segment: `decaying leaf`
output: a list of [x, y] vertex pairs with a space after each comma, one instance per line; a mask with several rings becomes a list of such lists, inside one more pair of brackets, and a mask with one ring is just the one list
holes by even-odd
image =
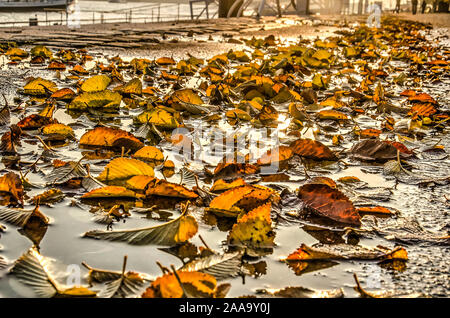
[[272, 224], [270, 213], [271, 211], [271, 203], [266, 203], [241, 216], [238, 220], [236, 224], [234, 224], [227, 238], [228, 244], [232, 246], [246, 246], [250, 248], [256, 248], [254, 249], [272, 247], [274, 242], [275, 234], [272, 230], [271, 224]]
[[[361, 160], [372, 161], [378, 161], [385, 162], [383, 161], [393, 160], [397, 158], [397, 148], [392, 144], [388, 142], [375, 139], [367, 139], [358, 143], [352, 147], [349, 151], [353, 157]], [[399, 154], [403, 157], [409, 157], [412, 155], [402, 152]]]
[[127, 255], [125, 256], [123, 266], [121, 272], [117, 272], [95, 269], [84, 263], [82, 264], [89, 269], [89, 279], [90, 283], [94, 282], [106, 283], [104, 288], [98, 295], [99, 297], [108, 298], [117, 298], [121, 297], [123, 298], [137, 295], [141, 293], [146, 281], [145, 276], [135, 272], [130, 271], [126, 272]]
[[390, 261], [394, 260], [407, 261], [408, 258], [406, 250], [402, 247], [397, 247], [391, 250], [381, 246], [374, 248], [367, 248], [359, 245], [354, 246], [347, 244], [338, 244], [332, 245], [316, 244], [312, 247], [302, 244], [298, 249], [289, 255], [286, 259], [286, 261], [305, 261], [328, 260], [367, 260]]
[[126, 230], [107, 231], [95, 230], [84, 233], [84, 237], [113, 241], [120, 241], [135, 245], [164, 245], [168, 246], [189, 240], [193, 236], [197, 233], [198, 226], [195, 218], [187, 214], [187, 208], [178, 218], [158, 226], [146, 228]]
[[321, 143], [321, 142], [309, 139], [299, 139], [291, 143], [290, 147], [294, 153], [300, 156], [308, 159], [319, 160], [327, 160], [334, 161], [338, 159], [334, 153], [326, 146]]
[[130, 133], [120, 129], [115, 128], [103, 127], [97, 127], [92, 130], [86, 132], [80, 139], [80, 145], [84, 147], [100, 147], [111, 148], [121, 152], [123, 146], [125, 151], [130, 150], [134, 152], [139, 149], [144, 147], [144, 144]]
[[101, 198], [105, 199], [110, 198], [128, 198], [135, 199], [136, 197], [136, 193], [124, 187], [120, 186], [103, 186], [105, 187], [98, 188], [91, 191], [85, 194], [80, 198], [83, 199], [97, 199]]
[[207, 210], [222, 216], [235, 217], [245, 210], [249, 211], [250, 210], [257, 206], [272, 200], [276, 202], [280, 199], [276, 192], [269, 188], [258, 186], [244, 185], [244, 186], [233, 188], [223, 193], [212, 200]]
[[110, 111], [111, 112], [116, 111], [119, 107], [123, 96], [116, 92], [112, 92], [108, 90], [103, 91], [95, 92], [85, 92], [75, 97], [67, 107], [70, 110], [77, 110], [96, 109], [100, 109], [106, 112]]
[[110, 161], [101, 174], [97, 178], [99, 181], [107, 183], [124, 181], [134, 176], [141, 175], [154, 177], [154, 173], [153, 168], [142, 161], [136, 159], [124, 158], [117, 158]]
[[96, 293], [82, 286], [68, 288], [63, 286], [54, 279], [53, 275], [49, 270], [49, 260], [41, 255], [35, 247], [32, 247], [16, 261], [10, 271], [13, 274], [23, 283], [31, 287], [39, 296], [48, 298], [53, 297], [96, 297]]
[[164, 156], [162, 152], [158, 148], [151, 146], [145, 146], [138, 150], [133, 156], [135, 158], [144, 161], [148, 162], [153, 166], [155, 166], [161, 164], [164, 160]]
[[259, 290], [256, 292], [265, 296], [263, 297], [269, 297], [292, 298], [340, 298], [344, 297], [343, 289], [318, 291], [303, 287], [286, 287], [286, 288], [275, 290], [269, 290], [265, 289]]
[[184, 297], [207, 298], [214, 298], [217, 288], [217, 282], [215, 278], [209, 274], [197, 272], [183, 272], [179, 271], [175, 274], [179, 277], [176, 277], [174, 273], [168, 273], [156, 279], [147, 289], [142, 295], [143, 298], [180, 298]]
[[351, 201], [341, 192], [337, 189], [333, 188], [326, 184], [320, 183], [313, 183], [309, 184], [306, 184], [299, 188], [298, 197], [305, 203], [305, 205], [320, 215], [341, 223], [350, 224], [358, 227], [361, 224], [359, 215], [356, 211]]
[[37, 204], [34, 209], [30, 210], [21, 209], [17, 208], [12, 208], [0, 207], [0, 220], [4, 221], [19, 227], [25, 227], [29, 222], [33, 222], [33, 219], [37, 219], [45, 225], [49, 224], [49, 219], [39, 210], [39, 206]]
[[21, 179], [18, 175], [13, 172], [8, 172], [0, 178], [0, 196], [2, 204], [7, 205], [11, 204], [14, 205], [23, 205], [23, 200], [24, 192], [22, 183]]
[[206, 273], [215, 277], [218, 281], [237, 276], [241, 270], [242, 261], [241, 260], [242, 256], [241, 252], [234, 252], [230, 253], [218, 254], [213, 254], [202, 258], [193, 260], [189, 262], [179, 269], [179, 271], [198, 272]]

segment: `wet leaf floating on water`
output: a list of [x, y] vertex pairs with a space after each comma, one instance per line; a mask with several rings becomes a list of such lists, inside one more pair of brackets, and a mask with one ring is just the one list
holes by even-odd
[[40, 255], [36, 248], [32, 247], [16, 261], [10, 271], [13, 274], [23, 283], [29, 286], [41, 297], [49, 298], [52, 297], [96, 297], [96, 293], [82, 286], [69, 288], [65, 287], [57, 282], [54, 278], [52, 273], [49, 270], [49, 266], [50, 262], [47, 258]]
[[367, 161], [377, 161], [384, 162], [390, 160], [395, 160], [397, 157], [397, 149], [399, 148], [401, 158], [407, 158], [411, 156], [411, 154], [407, 152], [400, 150], [401, 144], [395, 144], [375, 139], [366, 139], [354, 145], [349, 151], [349, 152], [354, 158]]
[[15, 154], [17, 153], [16, 146], [20, 146], [21, 144], [20, 138], [23, 134], [23, 132], [20, 127], [14, 124], [10, 126], [10, 131], [7, 132], [2, 135], [1, 140], [0, 149], [3, 155], [4, 154]]
[[303, 287], [287, 287], [282, 289], [274, 290], [268, 290], [264, 289], [260, 290], [257, 290], [257, 293], [265, 296], [263, 297], [269, 297], [292, 298], [340, 298], [344, 297], [343, 289], [332, 290], [318, 291]]
[[18, 126], [23, 130], [37, 129], [52, 123], [55, 123], [56, 121], [50, 117], [40, 115], [36, 114], [32, 114], [32, 115], [26, 117], [18, 122], [17, 125]]
[[53, 55], [52, 51], [45, 46], [43, 45], [37, 45], [30, 50], [31, 55], [34, 56], [38, 56], [46, 58], [51, 58]]
[[81, 86], [81, 90], [85, 92], [98, 92], [103, 91], [107, 88], [111, 81], [111, 79], [106, 75], [96, 75], [86, 80], [85, 80]]
[[162, 108], [156, 108], [150, 111], [146, 111], [136, 117], [136, 121], [140, 124], [147, 124], [151, 125], [152, 124], [158, 128], [163, 129], [174, 129], [180, 126], [177, 120], [173, 115], [173, 114]]
[[238, 175], [248, 175], [257, 173], [261, 170], [258, 166], [248, 163], [239, 163], [232, 161], [225, 160], [219, 163], [214, 170], [214, 174], [216, 178], [220, 178], [233, 176]]
[[18, 175], [13, 172], [9, 172], [0, 177], [0, 203], [3, 205], [19, 205], [23, 206], [23, 202], [24, 192], [22, 183], [21, 179]]
[[85, 194], [80, 198], [83, 199], [89, 199], [110, 198], [128, 198], [135, 199], [136, 197], [136, 193], [124, 187], [120, 186], [103, 186], [105, 187], [98, 188], [91, 191]]
[[126, 158], [117, 158], [110, 161], [106, 166], [101, 174], [99, 175], [97, 179], [102, 182], [109, 183], [118, 183], [123, 182], [132, 177], [135, 176], [141, 175], [153, 177], [154, 175], [154, 171], [152, 167], [148, 165], [144, 162], [136, 159]]
[[214, 182], [210, 189], [210, 192], [221, 192], [229, 190], [234, 188], [239, 187], [246, 185], [246, 183], [242, 178], [238, 178], [230, 182], [227, 182], [222, 179], [219, 179]]
[[42, 193], [35, 196], [30, 200], [35, 204], [49, 204], [59, 202], [63, 199], [65, 195], [64, 194], [61, 190], [52, 188], [52, 189], [47, 190]]
[[39, 206], [37, 204], [34, 209], [30, 210], [21, 209], [17, 208], [12, 208], [0, 207], [0, 219], [8, 223], [21, 227], [25, 227], [29, 221], [32, 221], [32, 219], [37, 219], [45, 225], [49, 224], [49, 219], [39, 210]]
[[286, 261], [305, 261], [328, 260], [367, 260], [390, 261], [394, 260], [407, 261], [408, 258], [406, 250], [402, 247], [397, 247], [391, 250], [387, 248], [380, 246], [372, 249], [356, 245], [356, 246], [345, 244], [326, 245], [324, 244], [316, 244], [312, 247], [302, 244], [298, 249], [289, 255], [286, 259]]
[[144, 144], [130, 133], [121, 129], [105, 127], [97, 127], [92, 130], [87, 131], [80, 139], [80, 146], [88, 148], [93, 148], [100, 147], [109, 148], [113, 149], [117, 151], [121, 151], [123, 146], [125, 151], [130, 150], [134, 152], [144, 147]]
[[141, 96], [143, 91], [142, 88], [142, 83], [140, 79], [138, 78], [134, 78], [125, 84], [114, 89], [114, 90], [120, 92], [118, 93], [130, 95], [131, 94], [137, 95]]
[[130, 271], [126, 272], [125, 273], [127, 260], [127, 256], [125, 256], [123, 265], [122, 272], [115, 272], [95, 269], [84, 263], [82, 264], [89, 269], [89, 280], [91, 284], [94, 281], [102, 283], [106, 283], [103, 290], [99, 293], [98, 297], [108, 298], [119, 297], [123, 298], [137, 295], [141, 293], [146, 280], [142, 274]]
[[198, 272], [206, 273], [215, 277], [218, 281], [237, 276], [241, 273], [242, 259], [242, 252], [233, 252], [231, 253], [217, 254], [213, 254], [202, 258], [193, 260], [189, 262], [179, 269], [179, 271]]
[[187, 208], [178, 218], [161, 225], [147, 228], [124, 230], [109, 231], [95, 230], [84, 233], [84, 237], [113, 241], [119, 241], [134, 245], [163, 245], [168, 246], [187, 241], [197, 233], [198, 225], [194, 217], [187, 215]]
[[261, 249], [273, 247], [275, 235], [272, 229], [272, 223], [270, 214], [271, 212], [271, 203], [266, 203], [241, 216], [238, 220], [236, 224], [234, 224], [227, 238], [227, 241], [230, 246], [247, 247], [251, 249]]
[[395, 214], [387, 208], [379, 206], [374, 206], [376, 207], [363, 207], [357, 208], [357, 211], [361, 216], [366, 215], [372, 215], [391, 216]]
[[325, 160], [334, 161], [338, 160], [335, 154], [326, 146], [321, 143], [321, 142], [309, 139], [299, 139], [290, 144], [290, 147], [294, 153], [300, 156], [308, 159], [319, 160]]
[[149, 196], [154, 195], [160, 196], [173, 197], [187, 199], [196, 199], [199, 195], [194, 192], [181, 185], [177, 184], [171, 183], [167, 181], [155, 178], [155, 179], [150, 181], [146, 186], [145, 196]]
[[134, 153], [133, 158], [134, 158], [147, 162], [154, 167], [155, 166], [161, 164], [164, 160], [164, 156], [162, 152], [157, 148], [153, 146], [145, 146], [140, 149]]
[[88, 174], [85, 168], [78, 162], [70, 161], [68, 162], [63, 162], [53, 168], [52, 172], [45, 176], [46, 181], [50, 184], [62, 184], [74, 178], [86, 177]]
[[105, 112], [115, 112], [119, 107], [122, 100], [122, 96], [119, 93], [108, 90], [96, 92], [85, 92], [79, 95], [72, 100], [70, 104], [67, 105], [67, 109], [72, 110], [81, 111], [89, 109], [99, 109]]
[[197, 272], [189, 272], [177, 271], [178, 279], [174, 273], [168, 273], [158, 278], [153, 282], [151, 284], [142, 295], [142, 298], [180, 298], [184, 297], [191, 298], [214, 298], [217, 291], [217, 282], [215, 278], [209, 274]]
[[234, 188], [227, 191], [212, 200], [207, 210], [214, 213], [222, 216], [237, 217], [242, 212], [246, 210], [248, 211], [252, 209], [256, 206], [260, 205], [270, 200], [279, 201], [279, 197], [276, 192], [269, 188], [258, 186], [245, 185], [243, 186]]
[[328, 119], [337, 120], [347, 120], [349, 119], [347, 115], [341, 112], [334, 110], [323, 110], [319, 112], [318, 111], [317, 116], [318, 118], [324, 120]]
[[73, 129], [69, 126], [63, 124], [57, 123], [53, 123], [55, 124], [50, 124], [43, 127], [42, 130], [43, 135], [47, 137], [47, 139], [58, 140], [63, 140], [67, 138], [74, 139], [74, 134]]
[[306, 206], [321, 216], [325, 217], [343, 224], [348, 224], [356, 226], [360, 226], [360, 216], [356, 211], [351, 201], [341, 192], [337, 189], [333, 188], [326, 184], [318, 183], [314, 184], [307, 184], [300, 187], [298, 194], [299, 198], [304, 202]]
[[267, 165], [276, 164], [284, 162], [288, 160], [293, 156], [293, 152], [291, 148], [286, 146], [280, 146], [278, 147], [270, 150], [263, 154], [262, 157], [257, 160], [257, 164], [260, 165]]
[[24, 93], [28, 95], [42, 96], [45, 95], [51, 94], [57, 91], [57, 88], [55, 83], [51, 81], [40, 78], [36, 78], [27, 83], [24, 87]]
[[74, 91], [69, 88], [63, 88], [54, 92], [50, 97], [51, 98], [53, 98], [57, 100], [69, 101], [73, 99], [76, 95]]
[[10, 109], [8, 105], [5, 105], [0, 111], [0, 125], [6, 125], [10, 123]]

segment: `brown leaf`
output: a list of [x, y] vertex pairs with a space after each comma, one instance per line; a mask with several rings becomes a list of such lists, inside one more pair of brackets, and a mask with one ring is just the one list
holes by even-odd
[[93, 147], [99, 147], [112, 148], [119, 151], [124, 147], [126, 152], [129, 148], [131, 151], [135, 151], [139, 149], [144, 147], [144, 144], [130, 133], [120, 129], [115, 128], [103, 127], [97, 127], [87, 132], [81, 137], [80, 141], [80, 145], [84, 146]]
[[[378, 161], [382, 162], [390, 160], [393, 160], [397, 158], [397, 148], [391, 142], [378, 140], [379, 139], [367, 139], [358, 143], [352, 147], [349, 151], [353, 156], [353, 157], [361, 160], [370, 161]], [[407, 153], [400, 151], [402, 157], [409, 157], [412, 155]]]
[[23, 200], [24, 192], [21, 179], [18, 175], [13, 172], [9, 172], [1, 177], [0, 178], [0, 193], [6, 193], [9, 197], [7, 205], [11, 204], [15, 205], [19, 204], [23, 206]]
[[299, 139], [293, 142], [292, 142], [290, 146], [293, 152], [298, 155], [305, 158], [309, 159], [318, 160], [327, 160], [334, 161], [338, 160], [335, 154], [326, 146], [321, 143], [321, 142], [309, 139]]
[[318, 183], [316, 184], [306, 184], [300, 187], [298, 195], [307, 206], [315, 212], [322, 216], [338, 222], [358, 226], [361, 224], [359, 215], [356, 211], [351, 201], [340, 191], [325, 184]]

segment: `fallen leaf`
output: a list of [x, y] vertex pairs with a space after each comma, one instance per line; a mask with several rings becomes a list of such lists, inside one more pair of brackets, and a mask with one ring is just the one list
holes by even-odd
[[334, 161], [338, 160], [335, 154], [326, 146], [321, 143], [321, 142], [309, 139], [298, 139], [290, 144], [290, 147], [294, 153], [300, 156], [308, 159], [319, 160], [327, 160]]
[[144, 147], [144, 144], [130, 133], [121, 129], [105, 127], [97, 127], [92, 130], [87, 131], [80, 139], [80, 145], [84, 147], [98, 147], [111, 148], [118, 151], [121, 151], [123, 146], [125, 151], [129, 150], [134, 151], [138, 150]]
[[187, 215], [187, 208], [179, 217], [171, 221], [157, 226], [146, 228], [109, 231], [95, 230], [84, 233], [84, 237], [113, 241], [119, 241], [134, 245], [164, 245], [168, 246], [187, 241], [197, 233], [198, 225], [194, 217]]
[[270, 215], [271, 209], [271, 202], [259, 206], [239, 218], [236, 224], [234, 224], [227, 238], [228, 244], [232, 246], [246, 246], [252, 248], [263, 248], [272, 247], [274, 243], [275, 234], [272, 229], [271, 225], [272, 223]]
[[356, 226], [360, 226], [360, 216], [356, 211], [351, 201], [340, 191], [325, 184], [305, 184], [299, 188], [298, 197], [305, 203], [307, 207], [311, 209], [319, 215], [341, 223], [350, 224]]
[[137, 175], [154, 176], [154, 172], [153, 168], [144, 162], [136, 159], [124, 158], [117, 158], [110, 161], [106, 166], [103, 171], [97, 178], [99, 181], [107, 183], [115, 182], [115, 183], [124, 181], [132, 177]]

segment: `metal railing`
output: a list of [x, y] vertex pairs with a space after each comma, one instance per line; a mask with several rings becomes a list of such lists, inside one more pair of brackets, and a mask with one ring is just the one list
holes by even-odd
[[[189, 4], [171, 3], [166, 4], [156, 3], [135, 7], [119, 9], [97, 11], [87, 10], [81, 10], [80, 13], [81, 18], [76, 21], [83, 25], [88, 24], [119, 23], [144, 23], [167, 22], [176, 22], [180, 21], [191, 20], [191, 16]], [[66, 15], [66, 10], [62, 9], [45, 10], [45, 17], [41, 17], [38, 21], [38, 26], [62, 25], [66, 25], [70, 16]], [[37, 18], [30, 18], [30, 20], [16, 21], [6, 21], [0, 22], [0, 27], [13, 27], [26, 26], [30, 25], [31, 20]], [[50, 13], [55, 14], [60, 12], [60, 18], [49, 18]], [[201, 7], [194, 9], [199, 14], [203, 11]], [[206, 14], [202, 14], [199, 19], [207, 19]]]

